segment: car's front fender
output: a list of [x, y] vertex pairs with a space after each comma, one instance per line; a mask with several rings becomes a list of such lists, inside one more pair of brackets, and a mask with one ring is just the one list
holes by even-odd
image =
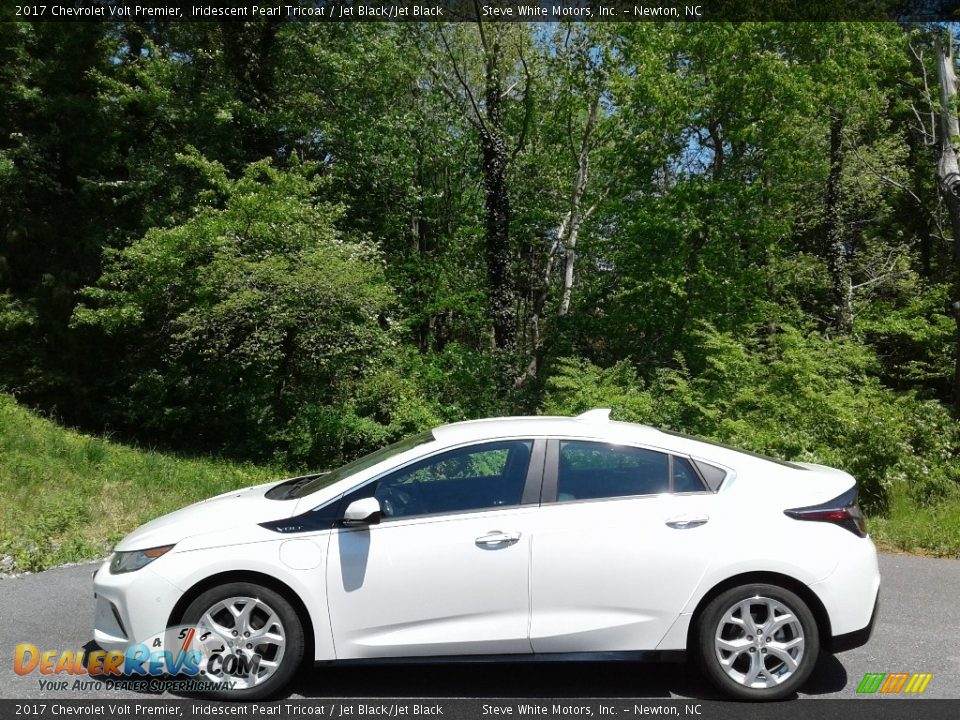
[[188, 595], [192, 595], [194, 590], [215, 576], [228, 574], [233, 576], [261, 574], [289, 588], [297, 597], [307, 612], [314, 631], [315, 660], [333, 660], [335, 656], [332, 634], [327, 613], [326, 582], [326, 555], [329, 531], [292, 537], [278, 537], [260, 541], [190, 550], [174, 549], [153, 571]]

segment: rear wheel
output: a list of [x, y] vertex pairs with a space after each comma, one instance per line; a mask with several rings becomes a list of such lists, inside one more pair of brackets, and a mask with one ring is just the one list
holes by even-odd
[[774, 700], [783, 698], [795, 692], [809, 677], [816, 663], [819, 652], [819, 634], [813, 614], [799, 596], [781, 587], [765, 584], [753, 584], [730, 589], [711, 601], [700, 616], [698, 627], [697, 655], [701, 666], [713, 684], [726, 694], [743, 700]]
[[[202, 638], [205, 657], [201, 679], [214, 685], [215, 689], [204, 693], [208, 697], [225, 700], [257, 700], [272, 696], [287, 684], [301, 663], [304, 651], [304, 636], [302, 622], [293, 607], [283, 596], [268, 588], [249, 583], [232, 583], [205, 591], [188, 606], [183, 618], [184, 625], [196, 626], [198, 637]], [[215, 655], [219, 656], [213, 663], [205, 662]]]

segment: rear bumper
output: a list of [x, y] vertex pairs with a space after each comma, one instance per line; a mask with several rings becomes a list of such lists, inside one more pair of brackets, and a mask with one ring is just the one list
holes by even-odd
[[869, 538], [860, 538], [840, 528], [827, 525], [826, 529], [833, 532], [833, 553], [838, 559], [837, 566], [830, 575], [809, 587], [822, 602], [829, 624], [830, 636], [839, 637], [862, 632], [869, 627], [875, 612], [881, 580], [876, 549]]
[[877, 619], [879, 611], [879, 594], [878, 592], [869, 622], [866, 626], [860, 629], [840, 635], [833, 636], [830, 642], [829, 652], [838, 653], [843, 652], [863, 646], [868, 642], [872, 635]]

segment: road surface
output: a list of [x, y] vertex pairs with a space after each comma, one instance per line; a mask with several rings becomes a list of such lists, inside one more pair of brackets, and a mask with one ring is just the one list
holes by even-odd
[[[305, 669], [289, 689], [291, 698], [384, 697], [484, 698], [618, 697], [712, 699], [718, 697], [697, 672], [687, 665], [624, 663], [555, 663], [547, 664], [348, 667]], [[863, 675], [868, 672], [925, 672], [934, 674], [923, 696], [933, 698], [960, 698], [960, 561], [885, 554], [880, 559], [883, 579], [879, 620], [870, 644], [834, 657], [823, 656], [810, 680], [799, 694], [801, 698], [852, 698]], [[83, 698], [145, 698], [131, 691], [73, 692], [40, 690], [37, 672], [21, 677], [13, 672], [13, 653], [17, 643], [30, 642], [42, 649], [78, 650], [92, 638], [93, 605], [91, 574], [95, 564], [52, 569], [38, 574], [0, 580], [0, 698], [64, 699]]]

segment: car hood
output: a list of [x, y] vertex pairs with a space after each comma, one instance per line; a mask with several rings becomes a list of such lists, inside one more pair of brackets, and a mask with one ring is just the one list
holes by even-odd
[[177, 543], [188, 537], [239, 527], [290, 516], [297, 501], [279, 501], [265, 498], [265, 491], [279, 483], [271, 482], [265, 484], [228, 492], [185, 507], [150, 521], [127, 535], [116, 547], [117, 551], [139, 550]]

